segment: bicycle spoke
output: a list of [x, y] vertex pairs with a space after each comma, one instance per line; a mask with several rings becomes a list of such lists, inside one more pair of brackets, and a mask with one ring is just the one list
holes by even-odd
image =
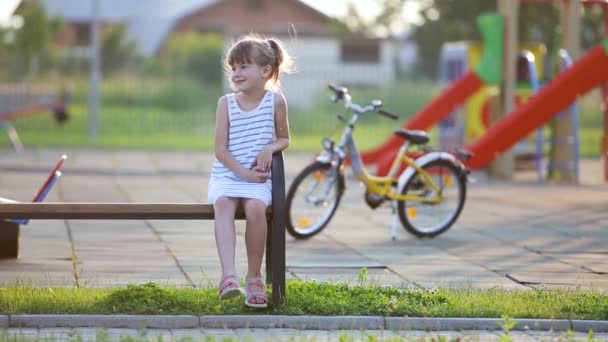
[[400, 215], [403, 215], [402, 220], [405, 228], [420, 236], [433, 236], [445, 230], [453, 223], [460, 212], [464, 198], [464, 188], [459, 177], [457, 169], [446, 161], [439, 161], [424, 166], [424, 170], [434, 184], [434, 188], [424, 183], [423, 178], [418, 174], [414, 175], [412, 179], [407, 183], [403, 193], [422, 197], [422, 200], [413, 200], [401, 204]]

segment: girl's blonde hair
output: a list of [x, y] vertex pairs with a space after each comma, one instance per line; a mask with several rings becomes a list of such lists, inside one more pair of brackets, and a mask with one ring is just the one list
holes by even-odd
[[292, 57], [287, 52], [282, 42], [275, 38], [266, 38], [256, 34], [249, 34], [239, 38], [227, 51], [227, 56], [223, 62], [226, 71], [229, 75], [235, 65], [253, 63], [262, 66], [271, 65], [271, 74], [269, 80], [273, 83], [269, 86], [278, 92], [280, 89], [280, 75], [287, 74], [294, 72]]

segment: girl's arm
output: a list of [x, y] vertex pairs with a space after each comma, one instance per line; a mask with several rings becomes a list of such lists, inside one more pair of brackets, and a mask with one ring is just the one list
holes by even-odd
[[276, 152], [285, 150], [289, 146], [290, 142], [290, 136], [288, 120], [288, 108], [287, 103], [285, 98], [282, 94], [278, 94], [277, 98], [276, 96], [277, 101], [275, 105], [275, 121], [276, 141], [271, 144], [273, 149], [273, 153]]
[[216, 114], [215, 141], [215, 156], [221, 163], [240, 177], [250, 182], [265, 182], [268, 175], [268, 172], [260, 172], [257, 170], [249, 170], [245, 168], [239, 163], [236, 160], [228, 150], [228, 132], [229, 128], [227, 96], [223, 96], [219, 99]]
[[288, 120], [288, 109], [286, 100], [282, 94], [276, 94], [275, 111], [275, 130], [276, 140], [263, 148], [257, 158], [257, 165], [265, 170], [269, 170], [272, 160], [272, 154], [286, 149], [290, 143], [290, 136]]

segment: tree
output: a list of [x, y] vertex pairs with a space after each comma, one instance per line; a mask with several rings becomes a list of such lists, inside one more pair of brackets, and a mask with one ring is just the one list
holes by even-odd
[[[36, 0], [24, 0], [15, 12], [15, 16], [22, 19], [22, 24], [20, 27], [0, 29], [0, 37], [5, 38], [0, 41], [0, 54], [3, 58], [11, 60], [11, 71], [16, 75], [30, 75], [51, 62], [54, 57], [54, 53], [52, 44], [52, 40], [62, 27], [62, 21], [57, 18], [49, 18], [46, 14], [44, 10]], [[17, 61], [21, 61], [20, 65], [15, 64]]]
[[128, 40], [126, 35], [125, 26], [121, 24], [114, 24], [104, 27], [103, 31], [100, 51], [101, 57], [102, 69], [104, 73], [108, 72], [112, 72], [120, 69], [138, 56], [137, 51], [137, 47], [134, 41]]
[[185, 33], [175, 33], [168, 38], [163, 47], [156, 65], [166, 72], [178, 72], [199, 80], [205, 83], [217, 83], [221, 82], [223, 74], [222, 67], [222, 59], [224, 44], [222, 37], [220, 35], [212, 33], [203, 34], [192, 32]]
[[438, 57], [441, 47], [444, 42], [464, 40], [479, 40], [480, 36], [476, 22], [477, 17], [484, 12], [496, 11], [496, 1], [480, 0], [428, 0], [430, 1], [420, 2], [420, 15], [423, 19], [423, 23], [415, 29], [412, 39], [418, 44], [420, 59], [416, 68], [419, 73], [433, 79], [436, 73]]
[[[486, 12], [497, 11], [497, 0], [427, 0], [420, 2], [420, 14], [424, 21], [421, 25], [416, 28], [413, 37], [419, 48], [420, 55], [423, 56], [418, 66], [419, 71], [428, 77], [434, 78], [436, 73], [438, 58], [441, 46], [444, 42], [464, 40], [480, 41], [480, 34], [476, 22], [478, 16]], [[561, 7], [561, 0], [554, 3], [531, 3], [521, 4], [519, 13], [518, 42], [527, 43], [541, 43], [547, 46], [549, 53], [559, 47], [560, 41], [559, 31]], [[601, 42], [602, 32], [602, 12], [599, 5], [594, 8], [590, 7], [585, 9], [582, 20], [582, 48], [586, 49]]]
[[360, 33], [373, 36], [384, 37], [390, 36], [393, 32], [394, 25], [399, 23], [403, 20], [402, 15], [404, 5], [407, 0], [374, 0], [380, 11], [377, 15], [367, 21], [356, 7], [354, 0], [347, 1], [347, 12], [345, 17], [335, 23], [334, 26], [338, 31], [343, 32], [345, 31], [350, 32]]

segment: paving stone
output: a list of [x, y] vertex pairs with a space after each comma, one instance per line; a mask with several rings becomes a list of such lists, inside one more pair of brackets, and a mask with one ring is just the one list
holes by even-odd
[[181, 338], [191, 337], [194, 341], [204, 338], [205, 335], [201, 329], [170, 329], [171, 333], [174, 338], [178, 340]]
[[26, 337], [37, 337], [39, 332], [37, 328], [10, 328], [6, 329], [2, 329], [1, 332], [9, 336]]
[[72, 328], [40, 328], [38, 332], [38, 337], [42, 339], [49, 339], [62, 340], [62, 341], [70, 339], [73, 335]]
[[101, 328], [105, 327], [112, 328], [158, 328], [162, 329], [181, 328], [197, 328], [199, 325], [198, 317], [185, 315], [168, 315], [166, 316], [160, 315], [59, 315], [12, 315], [10, 319], [11, 327], [35, 327], [39, 328], [62, 327], [97, 327]]
[[[596, 183], [589, 186], [545, 185], [487, 180], [482, 174], [480, 182], [470, 185], [464, 210], [455, 225], [445, 233], [432, 239], [417, 239], [399, 227], [396, 242], [390, 239], [390, 229], [393, 216], [388, 205], [370, 211], [362, 201], [363, 190], [348, 172], [347, 189], [336, 215], [324, 231], [310, 240], [299, 241], [287, 236], [287, 265], [293, 268], [287, 277], [323, 281], [352, 282], [357, 280], [358, 270], [367, 266], [369, 278], [395, 286], [406, 287], [412, 283], [427, 287], [439, 286], [484, 288], [527, 289], [541, 286], [547, 288], [570, 288], [583, 269], [604, 273], [608, 268], [602, 258], [608, 250], [602, 242], [608, 240], [608, 214], [602, 204], [608, 186]], [[41, 286], [74, 286], [68, 229], [71, 231], [76, 252], [79, 284], [87, 286], [122, 286], [150, 281], [188, 287], [188, 282], [177, 266], [177, 261], [196, 285], [216, 287], [219, 280], [219, 263], [213, 237], [213, 222], [191, 220], [119, 221], [72, 220], [65, 223], [59, 220], [34, 220], [22, 230], [22, 251], [18, 262], [0, 260], [0, 283], [11, 284], [26, 281]], [[104, 151], [83, 149], [70, 151], [63, 168], [64, 174], [56, 190], [49, 193], [49, 201], [123, 201], [154, 202], [162, 200], [180, 202], [206, 201], [206, 184], [213, 153], [146, 151]], [[3, 196], [28, 201], [63, 150], [50, 148], [28, 150], [22, 155], [0, 153], [0, 187]], [[309, 153], [288, 152], [286, 156], [287, 182], [291, 182], [303, 166], [311, 162]], [[237, 223], [237, 271], [242, 275], [246, 270], [243, 236], [244, 221]], [[607, 276], [596, 275], [582, 279], [581, 289], [608, 289]], [[582, 161], [581, 165], [595, 169], [586, 175], [601, 175], [601, 163]], [[389, 267], [390, 277], [374, 270], [380, 267]], [[504, 274], [510, 274], [525, 285], [506, 278]]]

